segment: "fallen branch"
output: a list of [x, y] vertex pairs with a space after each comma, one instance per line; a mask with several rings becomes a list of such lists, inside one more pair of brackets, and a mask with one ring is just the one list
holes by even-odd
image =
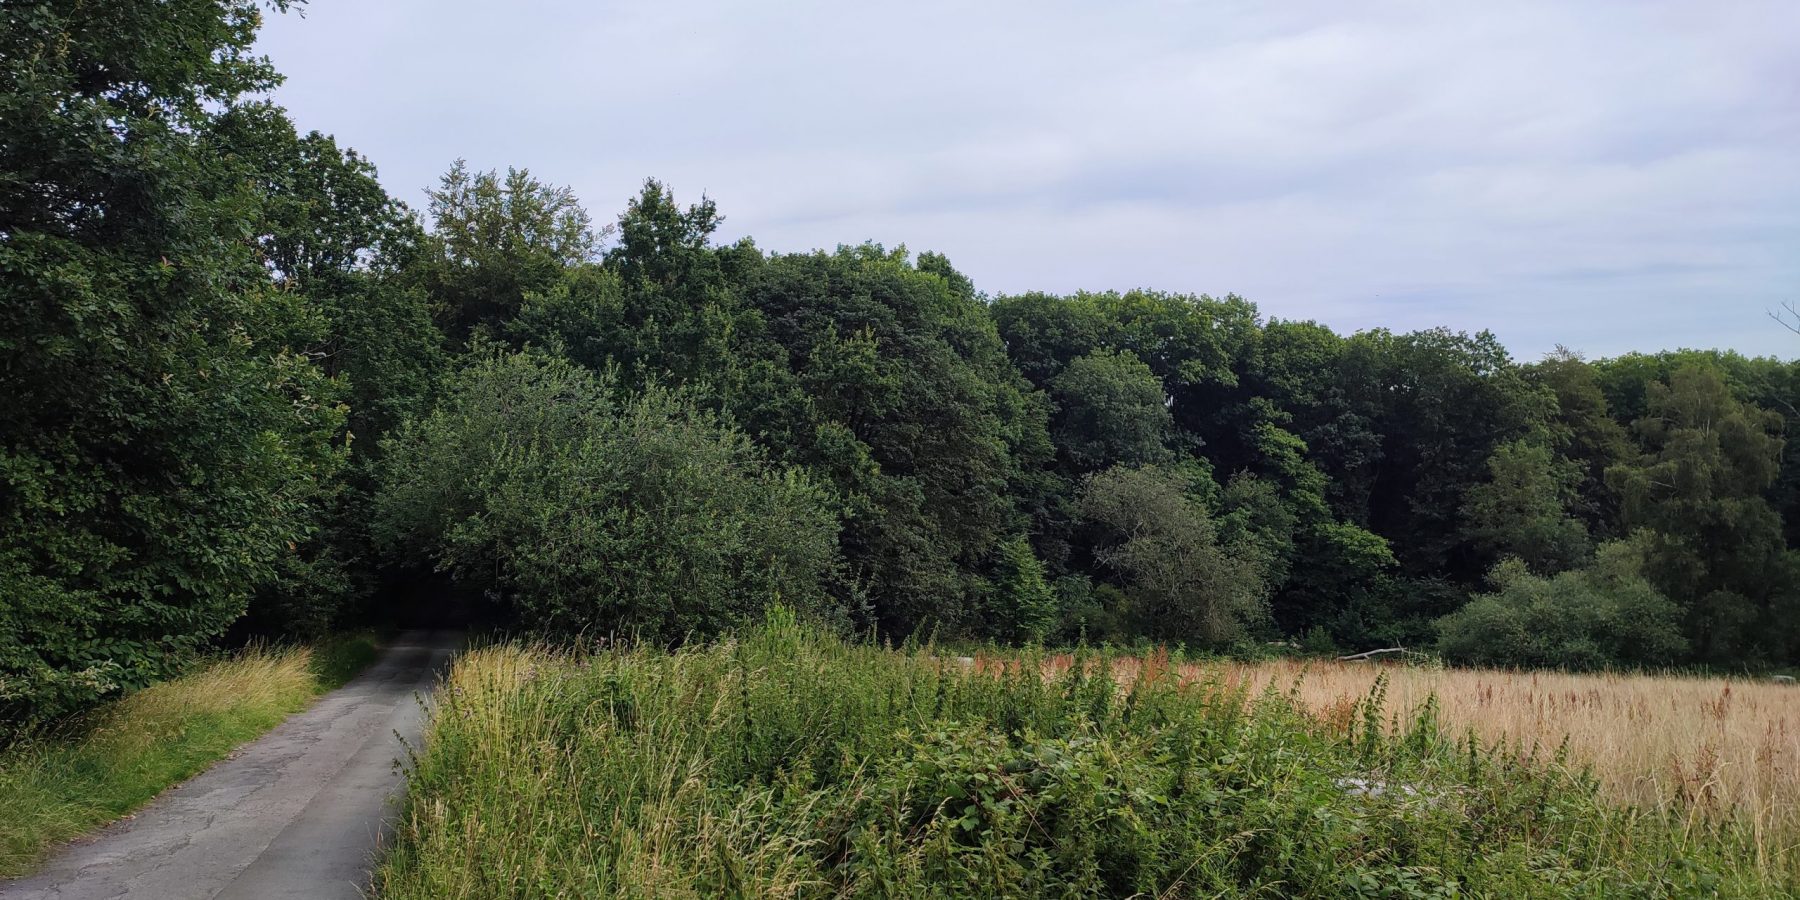
[[1399, 653], [1403, 653], [1407, 650], [1402, 647], [1378, 649], [1356, 654], [1341, 656], [1337, 658], [1340, 661], [1351, 661], [1366, 660], [1380, 654]]

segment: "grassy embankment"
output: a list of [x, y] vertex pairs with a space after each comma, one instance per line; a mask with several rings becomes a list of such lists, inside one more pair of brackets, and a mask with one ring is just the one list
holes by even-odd
[[49, 847], [130, 812], [170, 786], [196, 774], [239, 745], [267, 731], [321, 693], [346, 682], [375, 658], [376, 645], [372, 635], [354, 634], [310, 648], [253, 649], [200, 666], [188, 674], [150, 686], [49, 731], [0, 749], [0, 876], [18, 875], [31, 869]]
[[464, 655], [441, 693], [397, 844], [377, 877], [383, 897], [772, 896], [1520, 897], [1787, 896], [1799, 883], [1789, 857], [1771, 857], [1752, 830], [1732, 820], [1671, 815], [1668, 806], [1622, 806], [1599, 780], [1558, 762], [1573, 750], [1472, 744], [1431, 703], [1395, 724], [1390, 686], [1319, 713], [1287, 683], [1262, 692], [1228, 670], [1172, 672], [1164, 665], [1027, 656], [985, 660], [976, 672], [929, 655], [852, 645], [780, 621], [729, 642], [671, 653], [643, 649], [581, 655], [505, 644]]

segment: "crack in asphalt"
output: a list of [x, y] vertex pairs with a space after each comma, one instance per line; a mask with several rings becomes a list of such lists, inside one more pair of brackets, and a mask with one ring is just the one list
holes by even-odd
[[0, 886], [3, 900], [187, 900], [191, 898], [360, 898], [367, 888], [370, 868], [391, 825], [404, 780], [405, 746], [416, 746], [430, 689], [461, 642], [459, 634], [421, 631], [402, 634], [365, 673], [188, 781], [170, 789], [141, 810], [57, 851], [38, 874]]

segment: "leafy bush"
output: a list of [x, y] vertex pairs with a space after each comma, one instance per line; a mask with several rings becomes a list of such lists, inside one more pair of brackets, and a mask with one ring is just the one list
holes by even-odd
[[1498, 591], [1476, 597], [1465, 606], [1440, 621], [1439, 651], [1447, 661], [1471, 665], [1562, 668], [1576, 670], [1664, 664], [1687, 651], [1680, 631], [1680, 609], [1660, 593], [1641, 575], [1642, 551], [1635, 542], [1613, 542], [1600, 547], [1596, 561], [1587, 568], [1547, 577], [1532, 575], [1520, 560], [1505, 560], [1491, 575]]
[[1309, 629], [1299, 642], [1299, 648], [1303, 653], [1313, 656], [1333, 656], [1342, 652], [1328, 630], [1322, 626], [1316, 625]]
[[619, 398], [613, 374], [597, 375], [559, 358], [528, 352], [482, 358], [453, 379], [441, 404], [427, 416], [406, 424], [389, 444], [375, 530], [382, 540], [434, 562], [474, 588], [503, 591], [529, 623], [553, 630], [632, 630], [649, 639], [670, 640], [718, 630], [776, 598], [821, 617], [830, 613], [824, 582], [833, 567], [836, 524], [829, 496], [800, 472], [773, 470], [744, 435], [694, 406], [686, 394], [652, 386], [638, 395]]

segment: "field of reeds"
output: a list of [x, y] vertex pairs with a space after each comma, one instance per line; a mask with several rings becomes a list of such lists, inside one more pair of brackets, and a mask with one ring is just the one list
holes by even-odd
[[324, 691], [342, 684], [372, 661], [376, 651], [373, 636], [358, 634], [327, 641], [316, 647], [256, 648], [201, 664], [189, 673], [139, 690], [89, 713], [0, 745], [0, 878], [29, 871], [49, 848], [132, 811], [165, 789], [196, 774], [244, 742], [261, 735]]
[[1543, 722], [1542, 740], [1500, 744], [1456, 720], [1464, 706], [1526, 696], [1494, 679], [1465, 698], [1432, 701], [1413, 679], [1451, 675], [1353, 669], [1318, 674], [1273, 666], [1169, 667], [1165, 660], [1028, 654], [965, 661], [920, 647], [885, 649], [815, 632], [779, 614], [734, 639], [672, 652], [645, 648], [578, 652], [502, 643], [464, 655], [439, 693], [396, 842], [376, 879], [381, 897], [951, 897], [1122, 896], [1169, 897], [1791, 897], [1800, 879], [1749, 819], [1689, 814], [1693, 799], [1634, 805], [1613, 782], [1574, 759], [1584, 745], [1550, 735], [1565, 694], [1517, 717]]

